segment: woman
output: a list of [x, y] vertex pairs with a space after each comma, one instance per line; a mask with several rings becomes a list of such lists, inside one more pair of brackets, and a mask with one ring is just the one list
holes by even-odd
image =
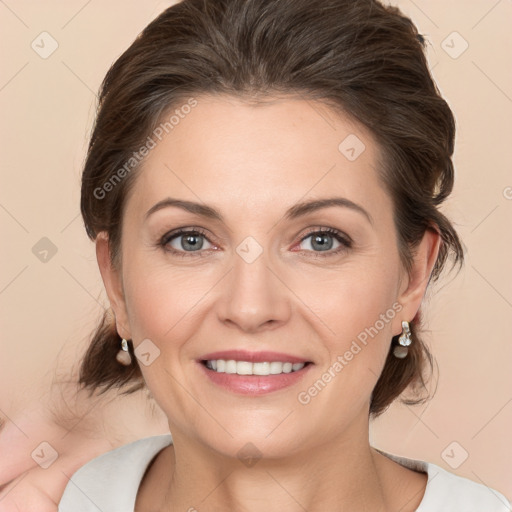
[[167, 416], [171, 435], [145, 438], [93, 459], [72, 475], [59, 506], [59, 511], [240, 510], [503, 511], [511, 509], [503, 494], [425, 462], [396, 457], [369, 446], [369, 419], [379, 415], [407, 388], [422, 389], [430, 356], [418, 333], [419, 311], [427, 286], [439, 276], [451, 254], [456, 265], [464, 256], [457, 234], [439, 208], [453, 187], [454, 118], [430, 77], [423, 51], [423, 40], [410, 20], [397, 10], [374, 1], [320, 0], [183, 0], [153, 21], [111, 68], [103, 82], [98, 113], [83, 174], [81, 209], [88, 235], [95, 241], [99, 267], [112, 308], [95, 333], [81, 369], [81, 383], [92, 391], [119, 387], [131, 392], [145, 386]]

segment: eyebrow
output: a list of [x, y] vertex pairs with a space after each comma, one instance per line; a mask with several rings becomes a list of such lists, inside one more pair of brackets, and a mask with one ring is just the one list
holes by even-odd
[[[334, 197], [299, 203], [288, 209], [285, 213], [284, 218], [288, 220], [293, 220], [321, 209], [332, 207], [339, 207], [348, 208], [363, 215], [373, 226], [373, 219], [369, 213], [361, 206], [346, 198], [340, 197]], [[155, 212], [168, 207], [177, 207], [196, 215], [224, 222], [223, 216], [216, 210], [210, 206], [199, 203], [169, 197], [160, 201], [150, 208], [145, 215], [145, 219]]]

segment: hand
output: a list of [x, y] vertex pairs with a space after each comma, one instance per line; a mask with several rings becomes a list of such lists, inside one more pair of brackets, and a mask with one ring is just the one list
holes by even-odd
[[0, 512], [58, 512], [58, 505], [68, 481], [68, 479], [64, 474], [72, 474], [81, 464], [77, 467], [69, 459], [65, 461], [62, 458], [60, 462], [56, 462], [49, 468], [45, 470], [37, 466], [25, 471], [9, 482], [0, 487]]
[[[111, 449], [112, 445], [107, 439], [87, 437], [82, 430], [70, 431], [55, 423], [39, 403], [27, 408], [24, 414], [13, 421], [5, 420], [0, 432], [0, 512], [57, 512], [59, 503], [69, 479], [76, 470], [93, 458]], [[38, 464], [37, 460], [38, 449], [41, 442], [48, 442], [59, 456], [45, 469]]]

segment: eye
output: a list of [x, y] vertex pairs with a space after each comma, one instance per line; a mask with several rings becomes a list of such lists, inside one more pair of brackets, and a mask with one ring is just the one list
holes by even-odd
[[[315, 257], [320, 256], [320, 257], [336, 255], [348, 249], [352, 246], [352, 240], [346, 235], [332, 228], [324, 228], [312, 231], [306, 236], [302, 238], [301, 243], [309, 239], [311, 239], [306, 245], [306, 251], [316, 253]], [[338, 246], [331, 250], [337, 241]], [[308, 244], [311, 249], [307, 248]]]
[[[181, 228], [164, 235], [158, 243], [165, 251], [173, 254], [179, 257], [198, 256], [204, 256], [206, 249], [217, 248], [208, 239], [206, 232], [199, 228], [193, 228], [185, 229]], [[299, 245], [310, 239], [312, 240], [306, 244], [306, 249], [300, 252], [314, 253], [314, 257], [324, 257], [336, 255], [352, 247], [352, 241], [350, 237], [333, 228], [317, 228], [302, 238]], [[205, 247], [205, 242], [211, 245], [211, 247]], [[332, 251], [333, 245], [338, 244]]]
[[164, 235], [159, 243], [165, 250], [174, 254], [185, 257], [195, 255], [192, 253], [198, 253], [198, 255], [202, 255], [202, 249], [205, 249], [204, 244], [204, 240], [210, 245], [205, 232], [198, 228], [192, 229], [180, 229]]

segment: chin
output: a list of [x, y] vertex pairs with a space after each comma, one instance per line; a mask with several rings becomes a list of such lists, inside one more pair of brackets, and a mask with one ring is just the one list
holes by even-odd
[[244, 463], [263, 458], [268, 459], [281, 459], [295, 454], [304, 448], [304, 438], [298, 433], [285, 428], [280, 432], [275, 428], [278, 423], [275, 423], [273, 427], [269, 429], [266, 424], [260, 428], [253, 425], [244, 429], [230, 430], [234, 437], [228, 435], [216, 436], [213, 440], [210, 436], [202, 437], [203, 443], [211, 449], [226, 457], [238, 459]]

